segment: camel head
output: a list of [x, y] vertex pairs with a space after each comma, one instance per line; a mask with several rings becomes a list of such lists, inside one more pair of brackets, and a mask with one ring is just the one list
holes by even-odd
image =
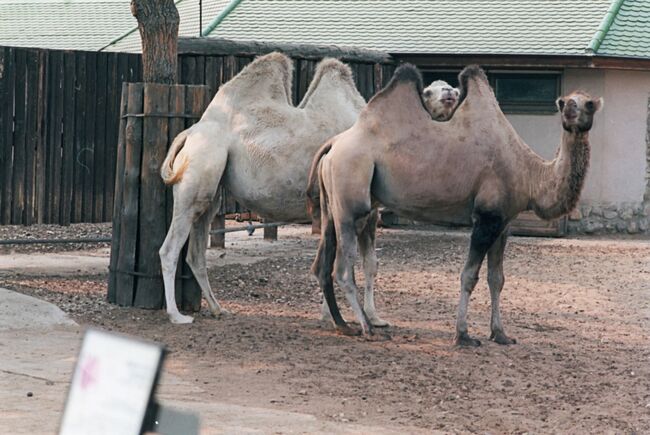
[[450, 119], [456, 106], [459, 101], [460, 92], [459, 89], [451, 87], [446, 81], [438, 80], [431, 83], [423, 92], [423, 100], [433, 119], [437, 121], [446, 121]]
[[563, 127], [566, 131], [573, 132], [586, 132], [590, 130], [592, 126], [594, 114], [603, 107], [603, 98], [596, 99], [584, 92], [580, 91], [575, 91], [567, 96], [558, 98], [556, 102], [558, 108], [561, 114]]

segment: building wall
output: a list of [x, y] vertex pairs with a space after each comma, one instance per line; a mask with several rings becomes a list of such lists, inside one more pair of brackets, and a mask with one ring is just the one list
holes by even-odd
[[[650, 71], [636, 71], [580, 69], [567, 69], [564, 74], [563, 95], [577, 89], [583, 90], [594, 96], [602, 96], [605, 101], [604, 108], [596, 117], [590, 138], [592, 148], [590, 168], [578, 211], [572, 214], [572, 229], [577, 232], [647, 231], [649, 206], [643, 202], [648, 182], [647, 140], [648, 128], [648, 99], [650, 95]], [[548, 159], [554, 158], [561, 132], [559, 114], [547, 115], [525, 115], [511, 114], [507, 116], [521, 136], [537, 153]]]

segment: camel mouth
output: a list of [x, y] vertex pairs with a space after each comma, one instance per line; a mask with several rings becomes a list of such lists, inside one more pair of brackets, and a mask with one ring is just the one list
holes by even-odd
[[446, 107], [451, 107], [456, 104], [457, 99], [452, 97], [445, 97], [447, 98], [443, 98], [440, 100], [442, 104]]

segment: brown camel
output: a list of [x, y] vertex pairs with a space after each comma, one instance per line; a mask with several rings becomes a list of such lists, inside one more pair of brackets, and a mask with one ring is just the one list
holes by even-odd
[[313, 162], [310, 183], [318, 176], [321, 193], [320, 200], [322, 231], [318, 253], [312, 268], [327, 299], [335, 325], [342, 333], [353, 333], [341, 316], [333, 292], [332, 274], [343, 291], [366, 335], [372, 332], [366, 315], [359, 305], [353, 271], [358, 236], [361, 252], [374, 266], [365, 269], [377, 271], [373, 236], [377, 205], [382, 204], [401, 215], [432, 223], [472, 226], [469, 255], [461, 276], [461, 289], [456, 328], [455, 344], [478, 346], [480, 341], [469, 337], [466, 319], [470, 295], [478, 280], [479, 270], [486, 254], [488, 258], [488, 283], [491, 295], [491, 339], [500, 344], [516, 343], [505, 334], [500, 318], [499, 299], [504, 282], [503, 259], [508, 223], [524, 210], [532, 210], [543, 219], [556, 218], [572, 210], [578, 201], [589, 162], [588, 134], [595, 114], [603, 102], [582, 92], [576, 92], [557, 100], [563, 128], [559, 150], [554, 160], [546, 161], [532, 151], [517, 134], [502, 112], [482, 70], [475, 66], [466, 67], [459, 76], [461, 87], [461, 101], [450, 121], [442, 123], [432, 121], [424, 106], [421, 95], [421, 77], [415, 66], [403, 65], [397, 69], [390, 83], [369, 102], [354, 125], [325, 144], [314, 158], [321, 163]]

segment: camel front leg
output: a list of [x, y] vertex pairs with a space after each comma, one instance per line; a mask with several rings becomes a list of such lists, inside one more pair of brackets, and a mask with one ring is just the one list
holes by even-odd
[[378, 268], [378, 264], [375, 247], [375, 238], [378, 215], [377, 209], [375, 209], [370, 212], [367, 222], [358, 237], [359, 248], [363, 261], [363, 265], [365, 281], [364, 302], [364, 310], [372, 326], [377, 327], [388, 327], [389, 323], [379, 317], [376, 311], [374, 299], [374, 282]]
[[504, 332], [501, 320], [499, 303], [500, 301], [500, 294], [505, 281], [503, 271], [503, 261], [505, 248], [507, 240], [507, 231], [504, 231], [493, 245], [488, 252], [488, 284], [490, 289], [491, 301], [491, 334], [490, 339], [499, 344], [507, 345], [516, 343], [516, 340], [508, 337]]
[[461, 290], [457, 318], [455, 344], [466, 346], [480, 346], [480, 340], [471, 338], [468, 333], [467, 318], [468, 307], [470, 296], [478, 281], [478, 277], [481, 265], [488, 251], [499, 237], [503, 231], [505, 224], [500, 215], [487, 212], [477, 212], [474, 217], [474, 224], [471, 237], [469, 255], [463, 271], [461, 275]]

